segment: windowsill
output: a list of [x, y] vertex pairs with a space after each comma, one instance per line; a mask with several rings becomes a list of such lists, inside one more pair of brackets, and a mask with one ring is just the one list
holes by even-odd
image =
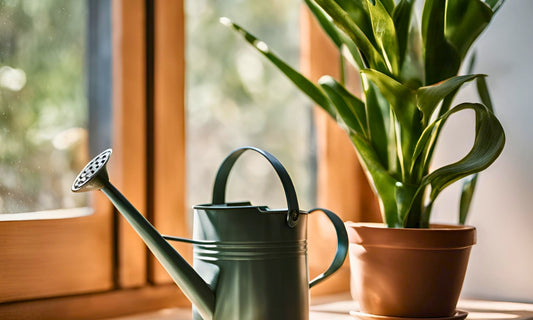
[[[458, 309], [469, 312], [467, 319], [476, 320], [505, 320], [509, 319], [520, 320], [533, 319], [533, 304], [506, 302], [463, 299], [458, 302]], [[313, 299], [310, 314], [310, 320], [353, 320], [349, 313], [352, 310], [356, 310], [357, 306], [347, 294], [336, 295], [321, 297]], [[109, 319], [110, 320], [187, 320], [193, 319], [192, 318], [190, 309], [170, 308], [155, 312], [147, 313], [124, 317]]]
[[0, 221], [15, 221], [38, 220], [52, 220], [59, 219], [74, 218], [86, 216], [90, 215], [95, 211], [89, 207], [79, 207], [81, 208], [60, 209], [41, 211], [30, 212], [14, 213], [0, 213]]

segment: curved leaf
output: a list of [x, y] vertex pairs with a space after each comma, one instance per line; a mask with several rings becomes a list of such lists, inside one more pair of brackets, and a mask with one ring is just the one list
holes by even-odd
[[[478, 178], [478, 172], [463, 179], [463, 184], [461, 194], [459, 209], [459, 224], [465, 224], [468, 214]], [[481, 100], [486, 107], [493, 112], [494, 112], [493, 106], [488, 90], [485, 77], [481, 77], [476, 80], [478, 92]]]
[[[503, 149], [505, 142], [505, 135], [502, 126], [496, 117], [488, 108], [481, 104], [473, 103], [463, 103], [451, 109], [441, 117], [434, 122], [431, 126], [440, 126], [453, 114], [466, 109], [471, 109], [475, 111], [476, 127], [474, 142], [472, 147], [468, 154], [460, 160], [452, 164], [439, 168], [423, 178], [419, 193], [426, 186], [430, 187], [429, 199], [431, 204], [435, 200], [438, 194], [448, 185], [462, 178], [485, 169], [496, 160]], [[428, 221], [430, 212], [425, 212], [422, 218], [425, 223]]]
[[229, 18], [221, 18], [220, 22], [224, 25], [232, 28], [236, 31], [250, 44], [270, 61], [284, 74], [304, 93], [312, 99], [317, 104], [330, 114], [335, 120], [336, 116], [336, 113], [329, 100], [322, 90], [312, 82], [287, 64], [270, 51], [268, 47], [265, 43], [254, 36], [240, 26], [234, 23]]
[[363, 74], [378, 87], [380, 91], [390, 104], [396, 116], [402, 125], [407, 128], [411, 128], [413, 122], [414, 116], [418, 111], [416, 107], [416, 98], [415, 93], [413, 90], [385, 74], [371, 69], [365, 69], [360, 72]]
[[422, 87], [416, 91], [417, 101], [417, 107], [422, 111], [424, 119], [424, 123], [427, 123], [435, 110], [439, 102], [445, 98], [449, 94], [463, 85], [464, 83], [485, 75], [476, 74], [474, 75], [468, 75], [453, 77], [434, 85]]

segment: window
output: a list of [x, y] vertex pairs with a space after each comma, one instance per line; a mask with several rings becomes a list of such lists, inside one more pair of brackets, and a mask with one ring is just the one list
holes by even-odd
[[[108, 145], [106, 139], [112, 141], [113, 153], [109, 166], [111, 181], [155, 226], [162, 233], [188, 237], [187, 216], [189, 204], [209, 200], [213, 175], [199, 182], [207, 188], [205, 199], [186, 201], [185, 102], [185, 54], [184, 1], [106, 0], [88, 0], [89, 4], [111, 8], [107, 13], [112, 19], [112, 66], [104, 64], [90, 71], [112, 70], [112, 117], [103, 108], [96, 111], [97, 117], [89, 116], [89, 133], [105, 133], [106, 121], [113, 122], [109, 136], [90, 148], [93, 155]], [[147, 253], [145, 245], [122, 218], [113, 214], [113, 209], [103, 195], [94, 192], [89, 200], [95, 214], [80, 218], [53, 220], [0, 222], [0, 318], [15, 314], [21, 318], [31, 318], [38, 314], [41, 319], [55, 319], [60, 314], [64, 318], [102, 318], [178, 305], [187, 305], [187, 301], [155, 260]], [[339, 212], [360, 209], [360, 202], [350, 199], [348, 204], [338, 200], [340, 192], [335, 193], [328, 183], [331, 177], [338, 178], [347, 173], [343, 170], [352, 159], [338, 156], [338, 149], [330, 144], [318, 148], [318, 162], [322, 168], [330, 161], [339, 161], [345, 165], [319, 172], [319, 187], [330, 191], [329, 195], [318, 200], [319, 204]], [[311, 250], [323, 250], [326, 231], [322, 230], [318, 216], [309, 228]], [[320, 263], [326, 256], [310, 251], [310, 258], [318, 262], [315, 268], [310, 259], [311, 275], [321, 272], [327, 267]], [[338, 286], [322, 286], [312, 290], [332, 291], [346, 289], [345, 277], [337, 280]], [[91, 29], [102, 35], [100, 19], [106, 18], [99, 15], [89, 19]], [[221, 158], [235, 147], [243, 145], [246, 141], [236, 141], [219, 149]], [[205, 167], [214, 172], [219, 164], [220, 157], [210, 156]], [[189, 258], [192, 251], [188, 244], [177, 249]], [[239, 39], [229, 30], [222, 30], [237, 43]], [[265, 64], [264, 71], [273, 77], [276, 72]], [[314, 57], [307, 57], [304, 66], [314, 65]], [[90, 99], [110, 97], [109, 92], [100, 96], [89, 94]], [[278, 155], [277, 148], [259, 145]], [[298, 169], [287, 165], [289, 171], [294, 177]], [[255, 105], [250, 94], [247, 98], [250, 106]], [[90, 106], [102, 106], [101, 102], [90, 102]], [[106, 57], [104, 45], [98, 52]], [[313, 193], [298, 189], [299, 195]], [[318, 43], [305, 40], [311, 47]], [[99, 88], [101, 83], [93, 83], [94, 88]], [[343, 188], [341, 192], [349, 192], [350, 188]], [[286, 163], [285, 156], [278, 156]], [[307, 72], [316, 72], [312, 67]]]
[[88, 107], [85, 80], [86, 33], [87, 7], [84, 1], [56, 1], [1, 1], [0, 6], [0, 125], [0, 175], [0, 214], [30, 212], [87, 206], [87, 197], [78, 197], [69, 192], [69, 182], [87, 159], [88, 136], [87, 131]]
[[[37, 220], [0, 222], [0, 258], [3, 262], [0, 271], [0, 302], [5, 302], [105, 290], [112, 287], [112, 241], [110, 211], [93, 200], [90, 210], [87, 196], [76, 196], [69, 191], [71, 182], [88, 157], [88, 139], [89, 102], [87, 88], [92, 97], [99, 94], [92, 86], [87, 86], [87, 73], [94, 65], [85, 65], [95, 48], [88, 42], [93, 30], [86, 25], [98, 12], [103, 23], [110, 16], [110, 2], [101, 2], [99, 9], [95, 7], [96, 2], [55, 0], [39, 1], [0, 1], [0, 70], [0, 120], [2, 128], [0, 135], [1, 207], [0, 220], [23, 220], [29, 217]], [[93, 215], [77, 219], [53, 220], [38, 220], [86, 215], [94, 211]], [[102, 75], [92, 72], [90, 76], [98, 76], [108, 85]], [[82, 272], [86, 277], [77, 277]]]
[[[223, 158], [235, 148], [250, 145], [262, 148], [274, 154], [284, 165], [293, 179], [301, 207], [307, 209], [314, 207], [316, 183], [314, 130], [311, 102], [305, 97], [276, 69], [233, 31], [219, 23], [219, 18], [225, 16], [246, 27], [270, 45], [273, 50], [294, 65], [298, 65], [300, 40], [298, 31], [300, 3], [292, 1], [270, 1], [266, 2], [242, 1], [218, 1], [198, 0], [186, 2], [187, 22], [187, 140], [188, 200], [190, 205], [210, 202], [215, 173]], [[268, 205], [275, 208], [286, 207], [282, 189], [274, 173], [262, 159], [245, 155], [235, 168], [228, 186], [228, 201], [250, 200], [257, 205]]]

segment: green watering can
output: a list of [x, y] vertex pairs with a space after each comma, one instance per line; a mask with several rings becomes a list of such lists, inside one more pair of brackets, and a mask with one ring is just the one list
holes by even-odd
[[[233, 151], [221, 164], [215, 179], [212, 204], [194, 206], [193, 240], [161, 235], [109, 181], [105, 166], [111, 154], [111, 149], [106, 150], [89, 162], [73, 183], [72, 192], [100, 190], [106, 195], [143, 240], [154, 255], [193, 304], [193, 318], [206, 320], [217, 319], [223, 320], [240, 319], [304, 320], [309, 318], [309, 289], [323, 280], [339, 269], [345, 260], [348, 248], [348, 237], [342, 220], [331, 211], [319, 208], [306, 212], [300, 210], [292, 181], [282, 165], [272, 154], [254, 147], [243, 147]], [[226, 183], [232, 167], [241, 154], [248, 150], [254, 151], [266, 158], [274, 168], [284, 188], [288, 208], [272, 210], [265, 206], [253, 206], [250, 202], [226, 203], [225, 198]], [[333, 261], [325, 272], [308, 283], [307, 250], [307, 215], [315, 211], [323, 211], [334, 225], [337, 235], [337, 251]], [[166, 240], [174, 240], [193, 244], [193, 269]]]

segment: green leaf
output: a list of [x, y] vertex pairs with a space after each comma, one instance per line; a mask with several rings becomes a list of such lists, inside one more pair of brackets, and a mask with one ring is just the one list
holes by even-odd
[[468, 50], [472, 44], [486, 27], [492, 18], [493, 12], [491, 8], [487, 4], [480, 0], [448, 0], [446, 10], [446, 22], [445, 35], [448, 40], [457, 50], [461, 59], [465, 57]]
[[376, 45], [373, 35], [372, 27], [366, 1], [360, 0], [356, 1], [350, 0], [336, 0], [335, 2], [347, 13], [350, 18], [361, 30], [366, 36], [373, 45]]
[[423, 11], [422, 18], [422, 30], [423, 48], [425, 48], [424, 56], [425, 66], [425, 84], [433, 84], [456, 75], [461, 65], [461, 58], [456, 48], [449, 43], [445, 36], [445, 20], [446, 0], [426, 0]]
[[398, 40], [399, 65], [402, 66], [403, 64], [410, 39], [409, 40], [409, 35], [411, 24], [411, 19], [413, 7], [414, 0], [401, 0], [395, 8], [392, 14]]
[[485, 77], [481, 77], [477, 79], [476, 83], [478, 92], [480, 99], [485, 106], [494, 113], [494, 109], [492, 101], [489, 93], [488, 88]]
[[[454, 182], [460, 179], [483, 170], [493, 163], [503, 149], [505, 142], [505, 135], [502, 126], [496, 117], [488, 108], [481, 104], [473, 103], [463, 103], [451, 109], [441, 117], [431, 124], [428, 128], [442, 126], [449, 117], [454, 114], [463, 110], [471, 109], [475, 112], [476, 124], [476, 128], [474, 142], [472, 147], [468, 154], [460, 160], [452, 164], [439, 168], [423, 178], [421, 186], [419, 188], [419, 192], [427, 186], [430, 187], [429, 199], [431, 204], [445, 187]], [[422, 218], [423, 224], [427, 223], [430, 213], [430, 209], [429, 212], [425, 212]]]
[[490, 7], [494, 14], [495, 13], [496, 13], [503, 4], [506, 1], [504, 0], [486, 0], [486, 2], [485, 3]]
[[304, 93], [309, 97], [317, 104], [330, 114], [335, 119], [336, 117], [336, 113], [329, 100], [322, 90], [312, 82], [284, 62], [273, 53], [269, 49], [265, 43], [254, 36], [240, 26], [234, 23], [229, 18], [221, 18], [220, 22], [224, 25], [232, 28], [236, 31], [250, 44], [270, 61], [284, 74]]
[[309, 9], [320, 25], [324, 31], [340, 51], [344, 45], [347, 48], [353, 60], [357, 65], [360, 70], [365, 67], [361, 57], [358, 49], [351, 39], [344, 33], [340, 30], [336, 26], [328, 15], [318, 6], [314, 0], [304, 0]]
[[397, 38], [394, 21], [383, 5], [380, 0], [366, 0], [371, 19], [372, 26], [374, 37], [384, 59], [390, 74], [395, 75], [399, 75], [399, 51]]
[[381, 161], [378, 157], [373, 147], [368, 140], [353, 132], [350, 137], [358, 153], [363, 168], [368, 178], [371, 185], [379, 196], [378, 198], [383, 216], [383, 220], [388, 226], [393, 228], [402, 227], [402, 224], [398, 214], [396, 198], [396, 184], [398, 181], [391, 176], [386, 169], [382, 166]]
[[424, 123], [427, 123], [441, 100], [442, 100], [449, 94], [459, 88], [465, 83], [479, 77], [484, 77], [485, 75], [476, 74], [472, 75], [456, 76], [434, 85], [422, 87], [416, 91], [417, 103], [417, 107], [422, 111]]
[[376, 85], [380, 92], [390, 104], [401, 125], [407, 128], [411, 128], [414, 120], [414, 116], [417, 112], [416, 103], [416, 98], [414, 90], [413, 90], [385, 74], [371, 69], [365, 69], [360, 72]]
[[464, 225], [466, 221], [473, 197], [474, 192], [478, 177], [478, 172], [463, 179], [463, 183], [460, 201], [459, 210], [459, 224]]
[[417, 138], [422, 131], [421, 122], [422, 115], [416, 105], [416, 100], [415, 91], [407, 87], [401, 83], [382, 73], [369, 69], [361, 70], [361, 74], [365, 76], [376, 85], [380, 92], [389, 103], [394, 113], [394, 118], [396, 118], [401, 126], [394, 128], [396, 137], [389, 138], [387, 142], [389, 149], [394, 148], [400, 164], [401, 171], [404, 181], [412, 181], [408, 174], [413, 160], [412, 155], [415, 149]]
[[395, 5], [395, 1], [393, 0], [381, 0], [382, 3], [388, 14], [392, 16], [393, 10], [394, 12]]
[[367, 129], [367, 121], [365, 111], [365, 104], [359, 99], [353, 95], [343, 86], [330, 76], [323, 76], [318, 82], [329, 97], [336, 109], [337, 113], [345, 124], [351, 129], [366, 138], [368, 136]]
[[367, 129], [370, 142], [375, 150], [378, 157], [384, 167], [390, 168], [390, 163], [395, 157], [395, 147], [392, 151], [392, 159], [390, 158], [388, 137], [389, 129], [387, 125], [389, 118], [390, 108], [388, 102], [380, 94], [376, 87], [362, 75], [362, 84], [364, 95], [366, 100], [365, 102], [367, 122]]
[[[470, 207], [474, 192], [476, 187], [476, 183], [478, 178], [478, 172], [463, 179], [463, 185], [461, 193], [460, 203], [459, 210], [459, 224], [465, 224], [466, 220]], [[476, 81], [478, 91], [480, 98], [483, 103], [490, 111], [494, 112], [493, 106], [488, 90], [485, 77], [479, 77]]]
[[356, 45], [362, 53], [370, 67], [385, 72], [388, 70], [383, 58], [366, 35], [359, 27], [349, 16], [347, 12], [342, 9], [334, 0], [316, 0], [317, 4], [332, 18], [335, 23]]

